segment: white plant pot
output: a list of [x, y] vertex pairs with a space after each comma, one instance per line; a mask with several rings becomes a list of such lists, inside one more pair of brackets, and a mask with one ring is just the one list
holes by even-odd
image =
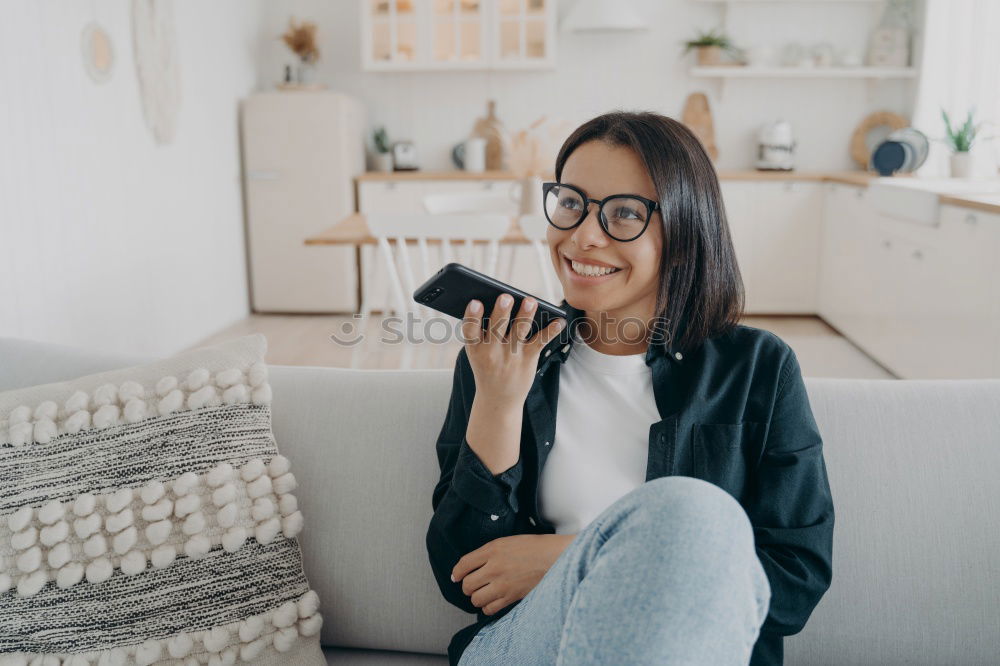
[[950, 162], [951, 177], [956, 178], [969, 178], [972, 174], [973, 166], [972, 155], [968, 152], [956, 152], [951, 155]]
[[393, 172], [393, 161], [391, 152], [381, 153], [376, 152], [374, 156], [374, 161], [376, 169], [381, 172]]

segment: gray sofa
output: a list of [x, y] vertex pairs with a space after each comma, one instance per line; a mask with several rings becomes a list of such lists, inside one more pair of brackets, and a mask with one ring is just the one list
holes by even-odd
[[[786, 664], [891, 664], [963, 665], [1000, 663], [1000, 380], [922, 381], [805, 379], [822, 435], [836, 509], [834, 580], [803, 633], [786, 640]], [[298, 494], [307, 525], [301, 536], [307, 575], [322, 600], [326, 618], [321, 637], [331, 664], [446, 664], [445, 650], [452, 633], [475, 619], [442, 600], [429, 568], [423, 537], [431, 512], [431, 491], [438, 477], [434, 445], [451, 385], [451, 371], [367, 371], [303, 367], [273, 367], [273, 425], [279, 448], [291, 459], [300, 483]], [[144, 361], [10, 339], [0, 339], [0, 390], [60, 380]]]

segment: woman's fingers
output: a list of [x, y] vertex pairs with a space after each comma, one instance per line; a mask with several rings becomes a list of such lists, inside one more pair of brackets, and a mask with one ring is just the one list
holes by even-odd
[[532, 338], [528, 344], [533, 348], [533, 351], [540, 353], [541, 349], [548, 344], [551, 340], [555, 339], [566, 324], [566, 320], [562, 318], [557, 318], [540, 331]]
[[517, 348], [524, 344], [529, 336], [531, 329], [532, 321], [537, 305], [537, 301], [532, 298], [525, 298], [522, 302], [517, 316], [514, 321], [512, 329], [513, 334], [511, 343], [516, 345], [514, 351], [518, 350]]
[[496, 340], [498, 341], [503, 340], [509, 323], [513, 299], [512, 295], [504, 293], [500, 295], [495, 304], [489, 318], [488, 337], [490, 341]]
[[467, 306], [462, 322], [461, 328], [464, 344], [475, 344], [481, 342], [483, 333], [482, 324], [483, 307], [482, 303], [477, 300], [471, 300]]

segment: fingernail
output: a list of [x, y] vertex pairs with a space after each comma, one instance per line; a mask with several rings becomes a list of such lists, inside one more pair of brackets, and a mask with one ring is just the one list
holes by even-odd
[[474, 313], [478, 313], [482, 307], [479, 301], [474, 300], [470, 302], [469, 307], [470, 312]]
[[455, 575], [451, 575], [450, 577], [452, 582], [456, 582], [454, 576]]
[[530, 311], [534, 309], [536, 302], [533, 300], [529, 300], [525, 301], [524, 306], [526, 311]]
[[513, 297], [508, 294], [503, 294], [500, 298], [500, 302], [503, 307], [509, 307], [513, 301]]
[[566, 323], [566, 319], [557, 319], [556, 328], [557, 330], [561, 330], [565, 327]]

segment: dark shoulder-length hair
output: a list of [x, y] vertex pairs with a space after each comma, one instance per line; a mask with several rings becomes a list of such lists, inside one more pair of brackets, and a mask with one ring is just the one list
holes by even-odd
[[576, 129], [563, 144], [556, 159], [555, 176], [558, 182], [567, 159], [577, 147], [588, 141], [597, 140], [632, 149], [644, 164], [656, 189], [663, 232], [663, 251], [660, 261], [660, 278], [655, 315], [671, 348], [687, 350], [697, 348], [705, 340], [728, 332], [739, 323], [744, 307], [744, 288], [733, 246], [716, 171], [700, 140], [680, 122], [653, 112], [613, 111], [591, 119]]

